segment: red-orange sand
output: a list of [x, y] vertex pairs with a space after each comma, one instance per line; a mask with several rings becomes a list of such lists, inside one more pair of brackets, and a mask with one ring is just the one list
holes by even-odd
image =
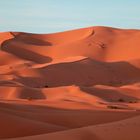
[[105, 27], [92, 27], [52, 34], [36, 34], [17, 32], [8, 32], [0, 33], [0, 44], [1, 48], [0, 53], [0, 139], [13, 140], [140, 140], [140, 30], [127, 30]]

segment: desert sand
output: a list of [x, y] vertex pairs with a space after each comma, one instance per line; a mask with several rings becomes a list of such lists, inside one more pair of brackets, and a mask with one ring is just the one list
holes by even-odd
[[0, 139], [13, 140], [97, 140], [140, 140], [140, 54], [140, 30], [126, 29], [120, 29], [108, 27], [97, 26], [93, 27], [85, 28], [57, 33], [47, 34], [36, 34], [20, 32], [4, 32], [0, 33], [0, 103]]

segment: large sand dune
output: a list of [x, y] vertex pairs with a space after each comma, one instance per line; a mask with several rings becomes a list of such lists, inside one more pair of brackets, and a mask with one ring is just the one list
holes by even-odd
[[140, 127], [140, 44], [140, 30], [128, 30], [105, 27], [91, 27], [87, 28], [51, 34], [35, 34], [19, 32], [8, 32], [0, 33], [0, 89], [0, 139], [15, 140], [66, 140], [140, 140], [140, 135], [139, 131]]

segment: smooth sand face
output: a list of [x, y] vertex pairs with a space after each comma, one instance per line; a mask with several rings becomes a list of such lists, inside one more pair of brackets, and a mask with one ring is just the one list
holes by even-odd
[[140, 127], [140, 44], [140, 30], [126, 30], [104, 27], [91, 27], [82, 29], [52, 34], [34, 34], [15, 32], [10, 32], [0, 33], [0, 44], [1, 48], [0, 55], [0, 133], [0, 139], [19, 140], [66, 140], [140, 140], [140, 135], [139, 131]]

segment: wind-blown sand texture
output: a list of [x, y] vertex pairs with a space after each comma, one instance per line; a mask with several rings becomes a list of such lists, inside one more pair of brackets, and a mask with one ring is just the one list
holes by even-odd
[[17, 32], [8, 32], [0, 33], [0, 44], [1, 48], [0, 53], [0, 139], [13, 140], [140, 140], [140, 54], [140, 30], [128, 30], [105, 27], [91, 27], [87, 28], [51, 34], [36, 34]]

